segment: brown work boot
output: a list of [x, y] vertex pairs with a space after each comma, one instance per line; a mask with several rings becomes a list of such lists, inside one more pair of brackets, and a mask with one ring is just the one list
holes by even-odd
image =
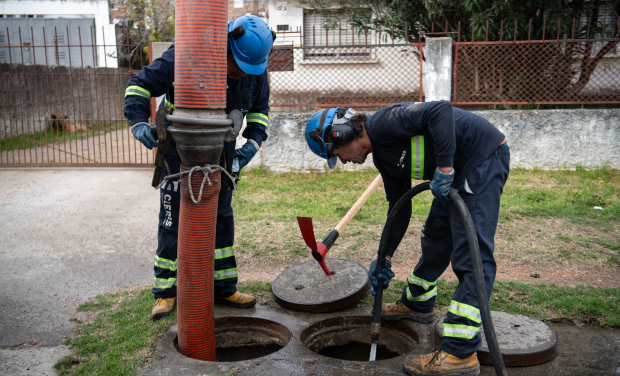
[[434, 375], [448, 375], [452, 376], [457, 375], [478, 376], [480, 373], [480, 366], [477, 357], [477, 353], [474, 353], [470, 356], [464, 359], [456, 357], [438, 348], [428, 354], [407, 356], [403, 364], [404, 370], [407, 374], [415, 376]]
[[388, 321], [403, 320], [409, 320], [420, 323], [429, 323], [433, 322], [435, 317], [434, 312], [428, 313], [421, 313], [413, 311], [408, 308], [399, 300], [398, 302], [387, 304], [389, 303], [383, 303], [382, 306], [381, 318]]
[[234, 294], [226, 298], [215, 298], [216, 302], [225, 304], [231, 306], [235, 308], [250, 308], [254, 307], [256, 303], [256, 300], [253, 295], [241, 293], [237, 290]]
[[176, 297], [169, 298], [158, 298], [152, 311], [152, 318], [154, 321], [163, 317], [169, 316], [175, 308], [176, 304]]

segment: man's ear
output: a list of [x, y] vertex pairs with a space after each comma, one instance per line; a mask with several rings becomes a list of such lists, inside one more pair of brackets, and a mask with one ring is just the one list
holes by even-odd
[[52, 113], [51, 114], [52, 119], [56, 119], [56, 115]]

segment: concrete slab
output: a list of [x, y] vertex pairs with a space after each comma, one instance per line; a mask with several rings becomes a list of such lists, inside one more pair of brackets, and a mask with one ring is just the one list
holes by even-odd
[[369, 284], [367, 275], [368, 271], [365, 267], [355, 261], [328, 257], [325, 261], [332, 275], [326, 275], [315, 260], [307, 261], [290, 267], [278, 275], [274, 281], [272, 287], [277, 302], [284, 307], [292, 310], [306, 312], [328, 312], [347, 306], [360, 299], [369, 288]]
[[[311, 314], [295, 312], [281, 308], [271, 309], [257, 305], [256, 308], [242, 312], [228, 307], [216, 306], [215, 317], [235, 316], [243, 312], [243, 316], [258, 317], [275, 321], [287, 327], [294, 335], [290, 343], [279, 351], [256, 359], [239, 362], [203, 362], [188, 358], [178, 353], [172, 344], [176, 333], [176, 328], [172, 328], [158, 344], [164, 358], [154, 360], [150, 367], [138, 371], [137, 375], [160, 376], [165, 375], [196, 376], [226, 374], [232, 372], [235, 376], [246, 375], [264, 376], [295, 375], [403, 375], [402, 366], [403, 356], [372, 363], [368, 362], [337, 360], [316, 354], [304, 347], [300, 339], [300, 333], [314, 323], [331, 317], [344, 316], [369, 315], [369, 309], [350, 307], [334, 312], [319, 314]], [[508, 367], [509, 376], [554, 375], [610, 375], [620, 373], [620, 329], [605, 329], [592, 325], [577, 326], [563, 323], [553, 323], [549, 325], [557, 332], [560, 339], [559, 354], [555, 359], [540, 365], [527, 367]], [[430, 352], [436, 346], [434, 342], [434, 332], [435, 322], [431, 324], [414, 324], [420, 337], [420, 343], [411, 353], [418, 354]], [[482, 365], [480, 375], [487, 376], [496, 375], [493, 367]]]
[[4, 375], [21, 376], [52, 376], [57, 374], [53, 369], [53, 365], [61, 358], [70, 354], [70, 350], [65, 346], [56, 346], [52, 347], [26, 347], [18, 349], [0, 349], [0, 374]]

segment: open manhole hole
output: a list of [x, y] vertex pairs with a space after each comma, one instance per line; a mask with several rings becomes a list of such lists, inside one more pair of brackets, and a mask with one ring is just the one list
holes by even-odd
[[[243, 317], [223, 317], [225, 318], [215, 318], [216, 361], [221, 362], [232, 362], [253, 359], [268, 355], [279, 350], [288, 344], [292, 337], [291, 332], [284, 326], [275, 322], [259, 318]], [[178, 336], [174, 341], [175, 348], [178, 348]]]
[[[300, 339], [304, 345], [314, 352], [329, 357], [343, 360], [358, 361], [369, 361], [371, 344], [370, 331], [372, 316], [341, 316], [320, 321], [311, 325], [301, 333]], [[389, 322], [383, 321], [377, 352], [377, 360], [389, 359], [412, 352], [417, 346], [419, 342], [418, 334], [407, 321], [393, 321]]]

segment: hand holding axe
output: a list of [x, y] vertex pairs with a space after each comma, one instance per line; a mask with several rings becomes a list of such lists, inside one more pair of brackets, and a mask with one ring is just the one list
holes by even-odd
[[350, 221], [356, 214], [379, 185], [382, 181], [381, 175], [378, 175], [345, 216], [331, 232], [317, 245], [312, 222], [312, 218], [308, 217], [297, 217], [298, 222], [303, 237], [306, 243], [312, 251], [312, 255], [319, 263], [324, 272], [328, 275], [332, 275], [325, 264], [325, 256], [337, 239], [342, 231]]

